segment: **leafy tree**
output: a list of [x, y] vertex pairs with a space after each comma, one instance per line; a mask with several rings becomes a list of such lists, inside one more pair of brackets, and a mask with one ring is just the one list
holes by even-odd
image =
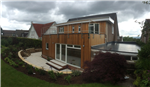
[[138, 39], [132, 37], [126, 36], [128, 37], [123, 37], [123, 41], [125, 42], [126, 41], [137, 41]]
[[150, 4], [150, 0], [148, 1], [143, 1], [144, 4]]

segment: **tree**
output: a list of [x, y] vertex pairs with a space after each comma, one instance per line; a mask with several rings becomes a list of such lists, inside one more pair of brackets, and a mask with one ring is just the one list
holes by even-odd
[[150, 0], [148, 1], [143, 1], [144, 4], [150, 4]]

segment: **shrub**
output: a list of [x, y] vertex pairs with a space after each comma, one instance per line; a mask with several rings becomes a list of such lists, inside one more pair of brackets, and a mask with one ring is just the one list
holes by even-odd
[[43, 67], [41, 68], [43, 69], [39, 69], [39, 74], [41, 75], [45, 75], [46, 73]]
[[61, 72], [62, 73], [57, 72], [56, 71], [56, 76], [59, 77], [64, 74]]
[[140, 69], [137, 70], [134, 72], [137, 77], [133, 84], [137, 86], [138, 87], [149, 87], [150, 85], [150, 71], [148, 70], [138, 70]]
[[74, 76], [78, 76], [82, 74], [79, 70], [72, 70], [72, 74], [70, 75]]
[[138, 69], [149, 70], [150, 68], [150, 58], [146, 58], [148, 59], [145, 58], [144, 59], [140, 59], [136, 61], [135, 65], [136, 69]]
[[64, 78], [68, 83], [70, 83], [71, 75], [68, 75], [65, 77]]
[[33, 74], [33, 69], [31, 65], [27, 65], [26, 69], [27, 69], [28, 74]]
[[142, 48], [141, 46], [141, 50], [138, 50], [138, 57], [141, 59], [149, 58], [150, 60], [150, 44], [148, 44], [144, 45]]
[[120, 55], [115, 53], [113, 54], [112, 54], [108, 52], [105, 53], [99, 52], [99, 54], [94, 57], [93, 61], [90, 62], [88, 61], [85, 62], [85, 66], [83, 66], [87, 68], [83, 71], [82, 76], [83, 74], [83, 79], [87, 81], [106, 82], [115, 83], [119, 81], [124, 79], [125, 74], [127, 65], [126, 61], [124, 57]]
[[55, 80], [57, 80], [56, 76], [53, 71], [48, 71], [48, 73], [50, 77], [51, 78]]
[[50, 61], [51, 60], [48, 56], [47, 59], [47, 61]]
[[35, 67], [35, 71], [38, 72], [41, 70]]

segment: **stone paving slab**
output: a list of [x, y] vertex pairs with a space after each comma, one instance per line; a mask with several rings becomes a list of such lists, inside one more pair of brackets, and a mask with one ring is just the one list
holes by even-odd
[[[41, 54], [41, 52], [37, 52], [35, 53], [31, 53], [31, 55], [30, 56], [25, 58], [25, 60], [34, 65], [38, 67], [43, 67], [44, 69], [51, 70], [50, 66], [46, 64], [47, 62], [47, 60], [41, 57], [42, 52]], [[72, 70], [66, 69], [60, 71], [67, 71], [68, 72]], [[52, 68], [52, 70], [57, 71], [59, 71], [54, 68]]]

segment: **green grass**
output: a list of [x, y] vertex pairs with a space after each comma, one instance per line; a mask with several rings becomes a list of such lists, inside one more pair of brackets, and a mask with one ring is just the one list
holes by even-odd
[[52, 83], [46, 82], [46, 81], [31, 77], [27, 75], [23, 74], [23, 73], [16, 70], [12, 67], [7, 64], [2, 60], [1, 61], [1, 86], [4, 87], [121, 87], [119, 86], [115, 86], [107, 84], [94, 83], [90, 84], [86, 84], [78, 85], [80, 84], [68, 85], [60, 85]]

